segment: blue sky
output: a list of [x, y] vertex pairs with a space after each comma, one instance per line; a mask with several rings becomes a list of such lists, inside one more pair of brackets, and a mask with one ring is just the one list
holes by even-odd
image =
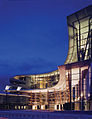
[[71, 14], [87, 6], [92, 4], [92, 0], [0, 0], [0, 89], [3, 89], [5, 85], [9, 83], [9, 78], [14, 76], [17, 75], [24, 74], [28, 74], [41, 73], [55, 70], [56, 69], [58, 65], [60, 65], [64, 64], [64, 62], [67, 56], [68, 48], [68, 37], [67, 22], [66, 17]]

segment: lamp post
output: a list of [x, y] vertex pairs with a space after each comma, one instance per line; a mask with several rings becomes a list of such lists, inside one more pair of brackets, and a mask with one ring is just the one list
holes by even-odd
[[7, 102], [7, 92], [11, 86], [8, 86], [8, 84], [5, 88], [6, 98], [5, 97], [5, 102], [6, 108], [4, 109], [8, 109], [7, 105], [8, 107]]
[[[19, 103], [20, 99], [18, 95], [19, 90], [20, 91], [22, 87], [18, 86], [16, 90], [17, 90], [17, 100]], [[17, 108], [20, 109], [20, 107]], [[19, 100], [18, 101], [18, 99], [19, 99]], [[19, 105], [19, 104], [18, 103], [18, 105]]]

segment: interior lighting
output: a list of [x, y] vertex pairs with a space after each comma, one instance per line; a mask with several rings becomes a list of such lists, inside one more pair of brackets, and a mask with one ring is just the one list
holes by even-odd
[[88, 93], [88, 97], [90, 97], [90, 93]]

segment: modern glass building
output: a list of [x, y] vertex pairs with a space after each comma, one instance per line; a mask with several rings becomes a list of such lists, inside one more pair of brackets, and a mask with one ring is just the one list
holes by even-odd
[[58, 111], [65, 110], [92, 110], [92, 5], [91, 5], [67, 17], [68, 30], [69, 34], [69, 49], [68, 53], [67, 58], [64, 65], [58, 66], [58, 68], [56, 71], [50, 72], [44, 74], [28, 75], [22, 75], [16, 76], [10, 79], [10, 86], [6, 86], [5, 93], [0, 95], [1, 100], [0, 101], [1, 108], [10, 109], [22, 109], [43, 110], [60, 110]]

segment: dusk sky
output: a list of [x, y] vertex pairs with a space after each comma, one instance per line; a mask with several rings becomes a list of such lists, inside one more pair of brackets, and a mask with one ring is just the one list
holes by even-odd
[[64, 62], [67, 56], [68, 48], [68, 36], [67, 21], [66, 17], [75, 12], [87, 6], [92, 4], [92, 0], [0, 0], [0, 89], [4, 89], [5, 85], [10, 83], [9, 82], [9, 78], [14, 76], [16, 75], [27, 74], [31, 74], [42, 73], [51, 71], [56, 70], [58, 65], [60, 65], [64, 64]]

